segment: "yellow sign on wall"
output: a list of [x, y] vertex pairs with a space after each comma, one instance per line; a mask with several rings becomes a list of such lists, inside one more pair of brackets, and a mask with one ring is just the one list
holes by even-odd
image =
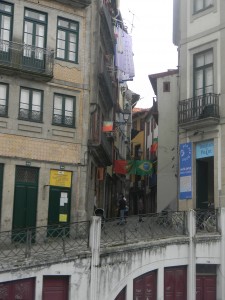
[[55, 170], [51, 170], [50, 173], [50, 185], [53, 186], [66, 187], [70, 188], [71, 186], [71, 184], [72, 172], [67, 171]]

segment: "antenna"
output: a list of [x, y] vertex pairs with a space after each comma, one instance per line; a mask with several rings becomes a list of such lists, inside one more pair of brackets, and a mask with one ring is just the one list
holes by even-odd
[[132, 15], [131, 29], [131, 33], [132, 33], [134, 26], [134, 18], [135, 14], [129, 10], [129, 13], [133, 14]]

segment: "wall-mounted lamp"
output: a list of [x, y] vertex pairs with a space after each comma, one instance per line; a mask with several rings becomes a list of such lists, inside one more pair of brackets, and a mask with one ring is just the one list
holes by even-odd
[[90, 103], [90, 112], [91, 114], [95, 112], [97, 110], [98, 104], [96, 103]]
[[124, 122], [122, 121], [115, 121], [114, 124], [117, 125], [123, 125], [127, 124], [128, 121], [131, 114], [131, 112], [129, 108], [129, 104], [127, 102], [126, 105], [125, 105], [122, 113], [123, 115]]

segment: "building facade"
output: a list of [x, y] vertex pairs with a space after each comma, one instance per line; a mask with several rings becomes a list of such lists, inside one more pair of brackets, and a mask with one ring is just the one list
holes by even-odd
[[176, 210], [178, 207], [177, 197], [178, 187], [177, 183], [178, 173], [177, 151], [178, 143], [178, 133], [177, 108], [178, 94], [177, 90], [178, 78], [178, 70], [169, 70], [165, 72], [149, 75], [149, 78], [156, 96], [157, 102], [158, 121], [157, 132], [157, 144], [158, 142], [157, 152], [157, 212], [161, 212], [163, 210]]
[[224, 78], [224, 31], [223, 27], [225, 6], [223, 1], [216, 0], [208, 1], [191, 0], [184, 3], [178, 1], [174, 1], [174, 43], [178, 46], [179, 58], [179, 92], [178, 115], [180, 154], [180, 158], [179, 205], [180, 209], [217, 207], [224, 206], [224, 169], [223, 165], [224, 131], [224, 86], [223, 82]]

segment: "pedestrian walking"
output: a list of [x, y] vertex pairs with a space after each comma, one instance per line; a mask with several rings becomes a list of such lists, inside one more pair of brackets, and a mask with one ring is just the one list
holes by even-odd
[[144, 209], [143, 199], [141, 196], [138, 201], [138, 210], [139, 218], [139, 222], [143, 222], [143, 217], [142, 219], [143, 215], [142, 217]]
[[119, 205], [120, 220], [119, 224], [121, 225], [125, 224], [125, 217], [126, 203], [126, 199], [122, 193], [120, 195], [118, 206]]

